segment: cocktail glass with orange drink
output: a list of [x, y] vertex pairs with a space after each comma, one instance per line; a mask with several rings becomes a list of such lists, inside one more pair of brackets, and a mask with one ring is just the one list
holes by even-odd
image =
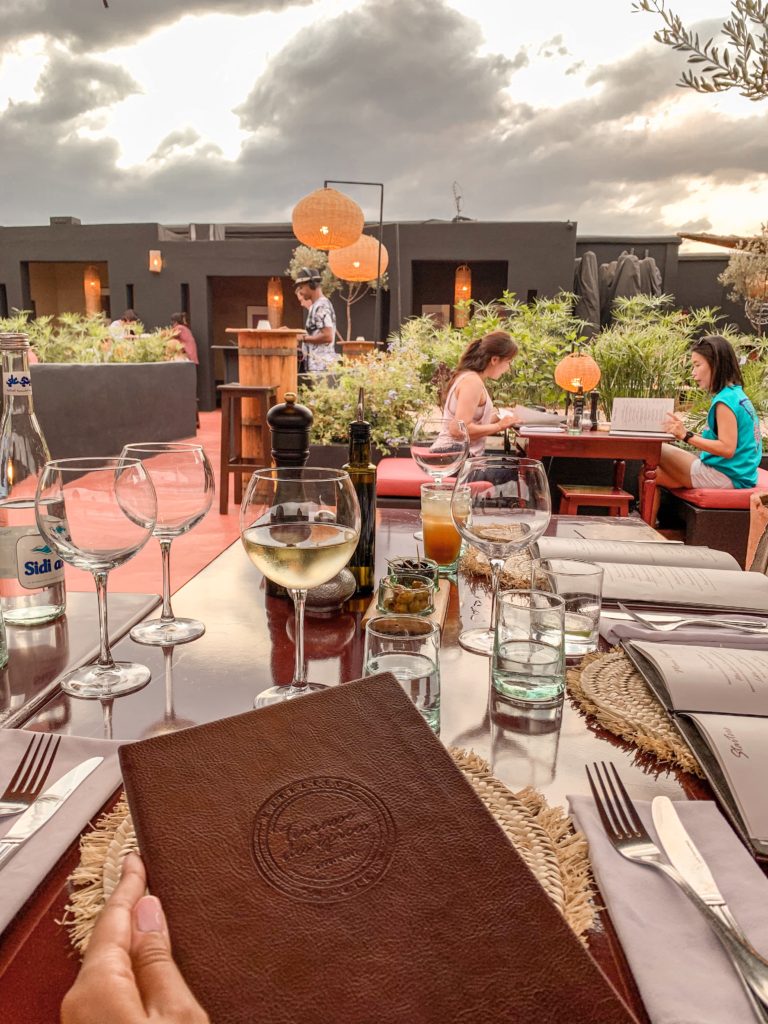
[[461, 537], [454, 524], [451, 512], [451, 502], [453, 491], [453, 484], [422, 484], [421, 489], [421, 503], [424, 555], [438, 563], [441, 575], [450, 575], [455, 573], [461, 548]]

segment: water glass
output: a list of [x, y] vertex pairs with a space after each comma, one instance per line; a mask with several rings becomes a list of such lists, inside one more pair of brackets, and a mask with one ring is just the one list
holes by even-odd
[[413, 616], [390, 616], [371, 618], [366, 627], [364, 662], [364, 674], [369, 675], [384, 672], [392, 672], [434, 733], [440, 733], [440, 685], [439, 662], [440, 628], [436, 623]]
[[565, 607], [563, 597], [537, 590], [518, 590], [499, 593], [497, 605], [497, 618], [492, 665], [492, 682], [495, 692], [510, 700], [524, 702], [557, 702], [564, 691], [565, 678], [564, 623]]
[[559, 595], [565, 602], [564, 632], [565, 656], [576, 658], [597, 650], [604, 569], [593, 563], [571, 559], [534, 559], [532, 563], [531, 587]]
[[451, 505], [454, 488], [451, 484], [438, 483], [421, 485], [421, 505], [422, 527], [425, 556], [439, 564], [441, 576], [455, 573], [461, 548], [461, 537], [455, 526], [451, 512]]

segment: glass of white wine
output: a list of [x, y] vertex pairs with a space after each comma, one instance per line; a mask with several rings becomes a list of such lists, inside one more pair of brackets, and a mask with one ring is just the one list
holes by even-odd
[[346, 565], [356, 548], [360, 532], [360, 509], [354, 489], [347, 473], [340, 470], [300, 467], [259, 469], [253, 474], [242, 503], [240, 520], [242, 540], [249, 557], [266, 578], [288, 590], [293, 598], [295, 610], [295, 667], [291, 685], [274, 685], [257, 697], [255, 704], [260, 707], [299, 696], [323, 687], [308, 682], [304, 654], [304, 612], [307, 589], [327, 583]]

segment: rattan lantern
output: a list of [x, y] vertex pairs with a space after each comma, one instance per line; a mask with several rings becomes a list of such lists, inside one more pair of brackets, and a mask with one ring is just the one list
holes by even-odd
[[300, 200], [294, 208], [292, 215], [292, 225], [295, 236], [301, 243], [316, 249], [332, 251], [351, 245], [360, 237], [364, 226], [364, 216], [361, 208], [353, 200], [334, 189], [326, 187], [309, 194]]
[[458, 267], [455, 272], [454, 289], [454, 325], [457, 327], [464, 327], [468, 323], [469, 315], [467, 311], [458, 307], [459, 302], [465, 302], [471, 299], [472, 283], [472, 275], [470, 267], [465, 264]]
[[83, 278], [83, 283], [85, 303], [85, 311], [87, 316], [93, 316], [98, 315], [101, 311], [101, 283], [100, 274], [98, 268], [92, 265], [85, 267]]
[[572, 393], [577, 393], [581, 390], [584, 394], [594, 389], [600, 381], [601, 375], [600, 368], [590, 354], [583, 352], [573, 352], [564, 357], [556, 366], [554, 375], [556, 383], [565, 390]]
[[283, 286], [281, 278], [277, 277], [270, 277], [267, 286], [267, 306], [269, 323], [271, 328], [275, 329], [282, 326], [284, 302]]
[[342, 280], [350, 282], [367, 282], [376, 280], [379, 274], [383, 275], [388, 267], [388, 253], [386, 247], [369, 235], [361, 234], [357, 241], [350, 245], [329, 254], [328, 264], [334, 275]]

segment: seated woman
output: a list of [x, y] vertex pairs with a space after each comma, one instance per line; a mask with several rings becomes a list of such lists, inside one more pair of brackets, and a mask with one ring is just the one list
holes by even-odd
[[497, 380], [507, 371], [518, 350], [517, 344], [506, 331], [497, 330], [471, 342], [463, 352], [456, 370], [448, 382], [443, 405], [445, 415], [465, 423], [470, 440], [470, 457], [483, 456], [487, 437], [494, 434], [498, 434], [517, 423], [515, 416], [500, 417], [494, 408], [485, 384], [486, 380]]
[[665, 418], [664, 428], [699, 451], [698, 456], [670, 444], [663, 444], [657, 483], [671, 489], [686, 487], [736, 489], [751, 488], [757, 484], [757, 470], [763, 453], [759, 420], [752, 404], [743, 389], [743, 379], [734, 348], [724, 337], [713, 335], [703, 338], [693, 346], [691, 354], [692, 375], [697, 385], [712, 395], [705, 429], [699, 434], [688, 430], [680, 416], [671, 413]]

